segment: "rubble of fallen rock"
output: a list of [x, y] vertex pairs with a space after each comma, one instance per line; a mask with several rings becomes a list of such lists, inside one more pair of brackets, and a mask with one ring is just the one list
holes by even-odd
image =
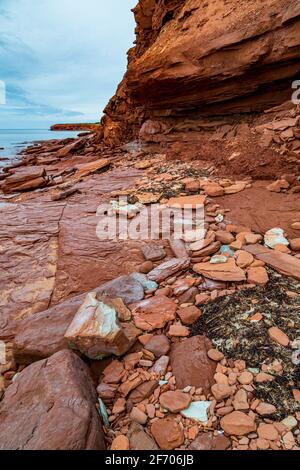
[[[134, 11], [137, 22], [137, 44], [129, 55], [128, 73], [106, 109], [102, 124], [75, 139], [41, 142], [23, 150], [16, 161], [3, 167], [0, 174], [0, 441], [0, 449], [55, 450], [300, 450], [300, 331], [299, 318], [300, 296], [300, 108], [289, 101], [290, 80], [298, 72], [299, 12], [294, 2], [248, 2], [242, 10], [236, 0], [218, 3], [218, 8], [192, 0], [165, 2], [140, 0]], [[158, 204], [162, 212], [188, 207], [193, 211], [201, 204], [204, 218], [197, 230], [185, 229], [179, 238], [173, 235], [182, 220], [173, 216], [170, 232], [157, 226], [153, 239], [102, 239], [97, 236], [103, 206], [105, 216], [136, 223], [144, 209]], [[270, 66], [278, 72], [273, 82], [268, 71]], [[260, 94], [264, 85], [271, 87], [268, 93]], [[198, 49], [197, 65], [194, 60], [195, 43]]]

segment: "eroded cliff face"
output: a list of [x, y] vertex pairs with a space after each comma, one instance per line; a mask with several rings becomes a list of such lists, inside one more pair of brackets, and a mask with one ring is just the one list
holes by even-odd
[[128, 52], [128, 69], [116, 93], [107, 106], [103, 120], [105, 142], [113, 145], [139, 137], [149, 139], [149, 135], [169, 135], [175, 132], [198, 131], [203, 122], [212, 121], [226, 123], [248, 121], [250, 116], [290, 99], [292, 93], [291, 85], [300, 73], [300, 1], [295, 0], [141, 0], [133, 11], [136, 19], [136, 46]]

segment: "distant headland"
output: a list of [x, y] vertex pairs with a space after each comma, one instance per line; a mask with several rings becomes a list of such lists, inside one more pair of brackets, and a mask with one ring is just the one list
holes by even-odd
[[56, 124], [51, 126], [50, 129], [52, 131], [87, 131], [89, 130], [94, 131], [98, 129], [100, 125], [100, 123], [72, 123], [70, 124]]

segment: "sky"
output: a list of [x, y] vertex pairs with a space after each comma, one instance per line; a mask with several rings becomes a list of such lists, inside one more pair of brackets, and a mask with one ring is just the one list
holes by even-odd
[[134, 40], [134, 18], [131, 10], [138, 0], [0, 0], [0, 83], [5, 82], [6, 92], [6, 105], [0, 104], [0, 129], [46, 129], [53, 123], [76, 122], [98, 122], [110, 97], [114, 95], [117, 86], [126, 70], [127, 58], [126, 52], [131, 47]]

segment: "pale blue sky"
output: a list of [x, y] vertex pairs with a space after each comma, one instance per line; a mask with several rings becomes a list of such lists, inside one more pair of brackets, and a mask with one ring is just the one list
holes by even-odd
[[7, 91], [7, 102], [5, 106], [0, 105], [0, 128], [47, 128], [50, 124], [60, 122], [93, 122], [98, 120], [108, 100], [113, 94], [125, 71], [127, 59], [126, 52], [132, 45], [134, 38], [134, 19], [131, 10], [138, 0], [0, 0], [0, 79], [6, 83]]

